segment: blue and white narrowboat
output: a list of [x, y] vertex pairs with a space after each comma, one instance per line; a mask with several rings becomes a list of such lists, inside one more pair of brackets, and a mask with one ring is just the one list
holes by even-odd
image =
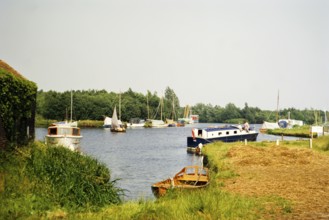
[[244, 129], [239, 125], [240, 126], [231, 125], [228, 125], [220, 127], [196, 128], [192, 128], [192, 136], [187, 137], [187, 151], [191, 152], [195, 152], [199, 144], [205, 145], [216, 141], [231, 142], [248, 140], [249, 141], [256, 141], [258, 134], [253, 128], [245, 129]]

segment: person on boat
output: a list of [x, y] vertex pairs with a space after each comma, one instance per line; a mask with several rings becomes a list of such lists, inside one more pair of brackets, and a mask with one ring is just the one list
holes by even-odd
[[203, 144], [201, 143], [199, 143], [196, 149], [196, 153], [201, 155], [202, 154], [202, 150]]
[[250, 127], [247, 121], [246, 120], [243, 126], [243, 129], [248, 132], [249, 132], [249, 129]]

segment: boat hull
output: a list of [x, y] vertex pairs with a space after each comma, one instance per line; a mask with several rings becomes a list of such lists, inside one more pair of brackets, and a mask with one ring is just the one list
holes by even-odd
[[68, 148], [74, 151], [79, 151], [80, 149], [80, 142], [82, 138], [82, 136], [72, 136], [54, 135], [46, 135], [46, 144], [50, 145], [63, 146]]
[[171, 179], [167, 179], [167, 180], [160, 182], [156, 184], [152, 185], [151, 190], [152, 188], [152, 194], [153, 192], [154, 196], [158, 198], [164, 196], [167, 192], [169, 190], [192, 190], [204, 188], [209, 185], [209, 182], [200, 182], [200, 184], [199, 185], [183, 184], [176, 185], [174, 186], [170, 184]]
[[226, 142], [234, 142], [247, 140], [248, 141], [256, 141], [257, 139], [258, 133], [254, 132], [253, 133], [249, 133], [238, 135], [230, 136], [226, 136], [211, 138], [193, 137], [191, 136], [187, 137], [187, 150], [191, 152], [195, 152], [199, 144], [205, 145], [211, 143], [219, 141]]
[[165, 180], [156, 183], [151, 186], [152, 191], [156, 198], [163, 196], [167, 193], [168, 190], [175, 190], [198, 189], [203, 188], [209, 185], [209, 172], [207, 168], [205, 168], [197, 166], [189, 166], [185, 167], [172, 178], [169, 178]]
[[120, 133], [126, 132], [126, 129], [121, 127], [117, 127], [119, 128], [112, 128], [111, 129], [110, 128], [111, 132], [115, 132]]

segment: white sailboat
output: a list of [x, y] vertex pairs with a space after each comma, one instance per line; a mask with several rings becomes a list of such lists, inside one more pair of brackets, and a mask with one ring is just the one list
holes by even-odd
[[117, 116], [116, 107], [117, 106], [115, 106], [112, 117], [111, 130], [113, 132], [126, 132], [126, 129], [122, 126], [122, 122], [120, 125], [119, 120]]

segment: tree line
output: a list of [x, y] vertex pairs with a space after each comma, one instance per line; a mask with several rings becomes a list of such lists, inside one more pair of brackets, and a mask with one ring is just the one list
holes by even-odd
[[[37, 115], [42, 118], [56, 120], [68, 120], [71, 116], [71, 93], [73, 97], [72, 116], [72, 120], [103, 120], [105, 116], [111, 117], [115, 106], [122, 121], [128, 121], [133, 118], [148, 119], [146, 118], [166, 120], [166, 118], [176, 120], [183, 117], [185, 106], [180, 106], [180, 102], [173, 89], [167, 87], [163, 97], [154, 92], [147, 91], [147, 94], [135, 92], [130, 88], [127, 91], [120, 93], [109, 92], [105, 90], [82, 90], [60, 92], [39, 90], [37, 94]], [[218, 123], [241, 123], [245, 120], [253, 124], [260, 124], [266, 121], [276, 121], [278, 115], [279, 118], [287, 118], [289, 113], [292, 119], [303, 120], [305, 124], [316, 124], [322, 122], [324, 117], [325, 112], [312, 109], [299, 110], [294, 108], [283, 109], [279, 111], [263, 110], [257, 107], [251, 107], [246, 103], [242, 109], [236, 106], [232, 103], [229, 103], [224, 107], [208, 104], [199, 103], [190, 107], [192, 114], [199, 115], [199, 122]]]

